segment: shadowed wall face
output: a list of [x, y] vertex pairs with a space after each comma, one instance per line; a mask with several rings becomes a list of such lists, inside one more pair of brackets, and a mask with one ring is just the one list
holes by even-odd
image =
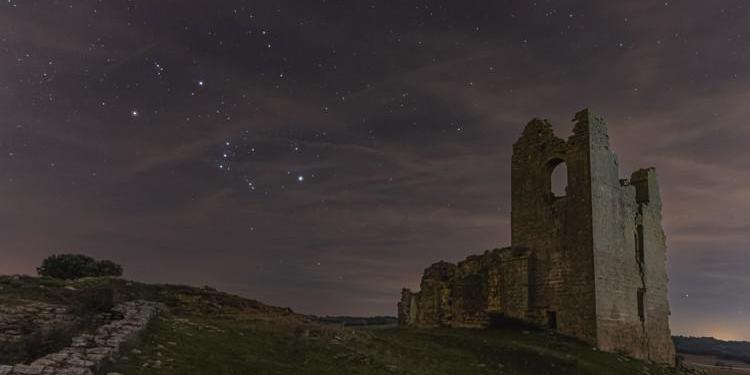
[[[561, 332], [587, 341], [606, 351], [629, 353], [636, 357], [671, 364], [675, 358], [669, 325], [670, 310], [667, 299], [666, 244], [661, 222], [661, 204], [654, 169], [640, 170], [632, 175], [633, 182], [619, 179], [619, 161], [611, 150], [606, 122], [586, 109], [576, 114], [573, 135], [565, 141], [554, 136], [549, 123], [536, 120], [530, 123], [514, 147], [512, 174], [512, 234], [514, 247], [528, 247], [532, 254], [530, 272], [531, 286], [529, 318], [542, 325], [553, 326]], [[557, 196], [551, 191], [552, 171], [561, 162], [569, 163], [567, 196]]]
[[[596, 307], [594, 279], [594, 255], [592, 249], [592, 179], [590, 147], [590, 130], [579, 121], [576, 125], [574, 134], [566, 141], [556, 136], [550, 123], [541, 120], [534, 120], [525, 127], [522, 135], [514, 145], [511, 174], [512, 192], [512, 218], [511, 222], [512, 246], [528, 248], [531, 252], [530, 318], [539, 324], [546, 325], [551, 315], [555, 316], [556, 325], [561, 332], [579, 337], [592, 343], [596, 343], [597, 334], [595, 321]], [[552, 173], [555, 167], [564, 162], [567, 166], [568, 174], [567, 196], [555, 196], [552, 191]]]

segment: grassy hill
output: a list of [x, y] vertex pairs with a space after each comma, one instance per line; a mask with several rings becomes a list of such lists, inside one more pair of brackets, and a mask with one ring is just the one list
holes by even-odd
[[90, 297], [103, 295], [91, 291], [110, 290], [114, 303], [135, 299], [143, 299], [162, 302], [170, 309], [151, 323], [144, 334], [125, 348], [124, 356], [107, 370], [131, 375], [148, 374], [386, 374], [630, 374], [681, 374], [676, 370], [656, 366], [613, 354], [599, 352], [586, 345], [557, 335], [514, 328], [480, 330], [446, 329], [425, 330], [394, 327], [347, 328], [321, 324], [287, 309], [275, 307], [212, 290], [169, 285], [149, 285], [115, 279], [92, 279], [70, 282], [49, 279], [0, 277], [0, 304], [13, 304], [35, 301], [62, 304], [76, 308], [91, 305]]

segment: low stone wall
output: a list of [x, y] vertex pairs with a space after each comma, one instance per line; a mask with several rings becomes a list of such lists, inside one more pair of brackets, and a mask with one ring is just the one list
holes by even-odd
[[74, 321], [73, 317], [67, 313], [67, 308], [64, 306], [33, 302], [9, 306], [0, 306], [0, 343], [4, 344], [7, 343], [12, 344], [23, 340], [25, 332], [31, 328], [50, 332], [61, 325], [70, 324]]
[[421, 292], [414, 293], [407, 289], [402, 290], [402, 296], [398, 306], [400, 324], [426, 328], [436, 327], [479, 328], [490, 325], [492, 316], [498, 315], [508, 318], [522, 320], [527, 319], [529, 287], [529, 253], [526, 248], [506, 248], [487, 251], [481, 255], [470, 256], [456, 265], [441, 261], [425, 269], [420, 286]]
[[28, 301], [18, 301], [9, 305], [0, 305], [0, 363], [11, 363], [22, 360], [26, 356], [49, 348], [54, 346], [55, 341], [59, 341], [61, 337], [72, 335], [78, 325], [77, 319], [69, 313], [67, 307], [59, 305]]
[[74, 337], [70, 346], [58, 352], [47, 355], [28, 364], [18, 364], [14, 366], [6, 366], [0, 365], [0, 375], [92, 375], [119, 354], [121, 345], [141, 332], [155, 315], [165, 307], [161, 304], [147, 301], [133, 301], [119, 305], [113, 309], [113, 312], [121, 314], [123, 319], [111, 322], [98, 328], [95, 334], [85, 334]]

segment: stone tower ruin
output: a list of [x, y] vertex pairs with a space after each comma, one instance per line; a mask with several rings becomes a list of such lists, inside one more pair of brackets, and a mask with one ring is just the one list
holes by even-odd
[[[513, 318], [549, 328], [580, 339], [606, 351], [626, 353], [634, 357], [664, 363], [674, 363], [674, 351], [669, 325], [669, 307], [667, 298], [666, 251], [665, 235], [661, 225], [661, 202], [654, 168], [637, 170], [627, 179], [620, 179], [617, 156], [610, 150], [606, 123], [587, 109], [575, 115], [573, 133], [567, 140], [557, 137], [547, 121], [535, 119], [528, 124], [513, 148], [511, 176], [512, 198], [511, 228], [512, 232], [511, 246], [470, 257], [456, 265], [444, 262], [437, 263], [427, 269], [423, 275], [420, 292], [403, 291], [399, 309], [400, 324], [422, 327], [486, 327], [494, 316]], [[553, 193], [553, 172], [564, 165], [567, 170], [567, 186], [563, 192]]]

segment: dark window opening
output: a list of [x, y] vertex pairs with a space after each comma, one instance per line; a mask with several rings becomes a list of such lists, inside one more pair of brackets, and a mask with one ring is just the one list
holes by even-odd
[[547, 324], [549, 329], [557, 329], [557, 316], [555, 311], [549, 311], [547, 312], [548, 324]]
[[644, 304], [645, 292], [646, 292], [645, 288], [639, 288], [638, 291], [638, 311], [639, 319], [642, 321], [646, 320], [645, 319], [645, 308]]
[[554, 159], [550, 164], [551, 169], [550, 180], [550, 190], [551, 194], [555, 197], [562, 197], [567, 195], [568, 179], [568, 173], [567, 166], [565, 162], [559, 159]]
[[501, 313], [489, 313], [489, 327], [492, 328], [510, 329], [519, 330], [528, 330], [530, 331], [539, 330], [539, 325], [535, 325], [526, 321], [511, 317], [509, 317]]
[[636, 253], [636, 257], [638, 262], [642, 264], [645, 259], [644, 244], [644, 229], [643, 225], [638, 225], [636, 229], [635, 239]]

